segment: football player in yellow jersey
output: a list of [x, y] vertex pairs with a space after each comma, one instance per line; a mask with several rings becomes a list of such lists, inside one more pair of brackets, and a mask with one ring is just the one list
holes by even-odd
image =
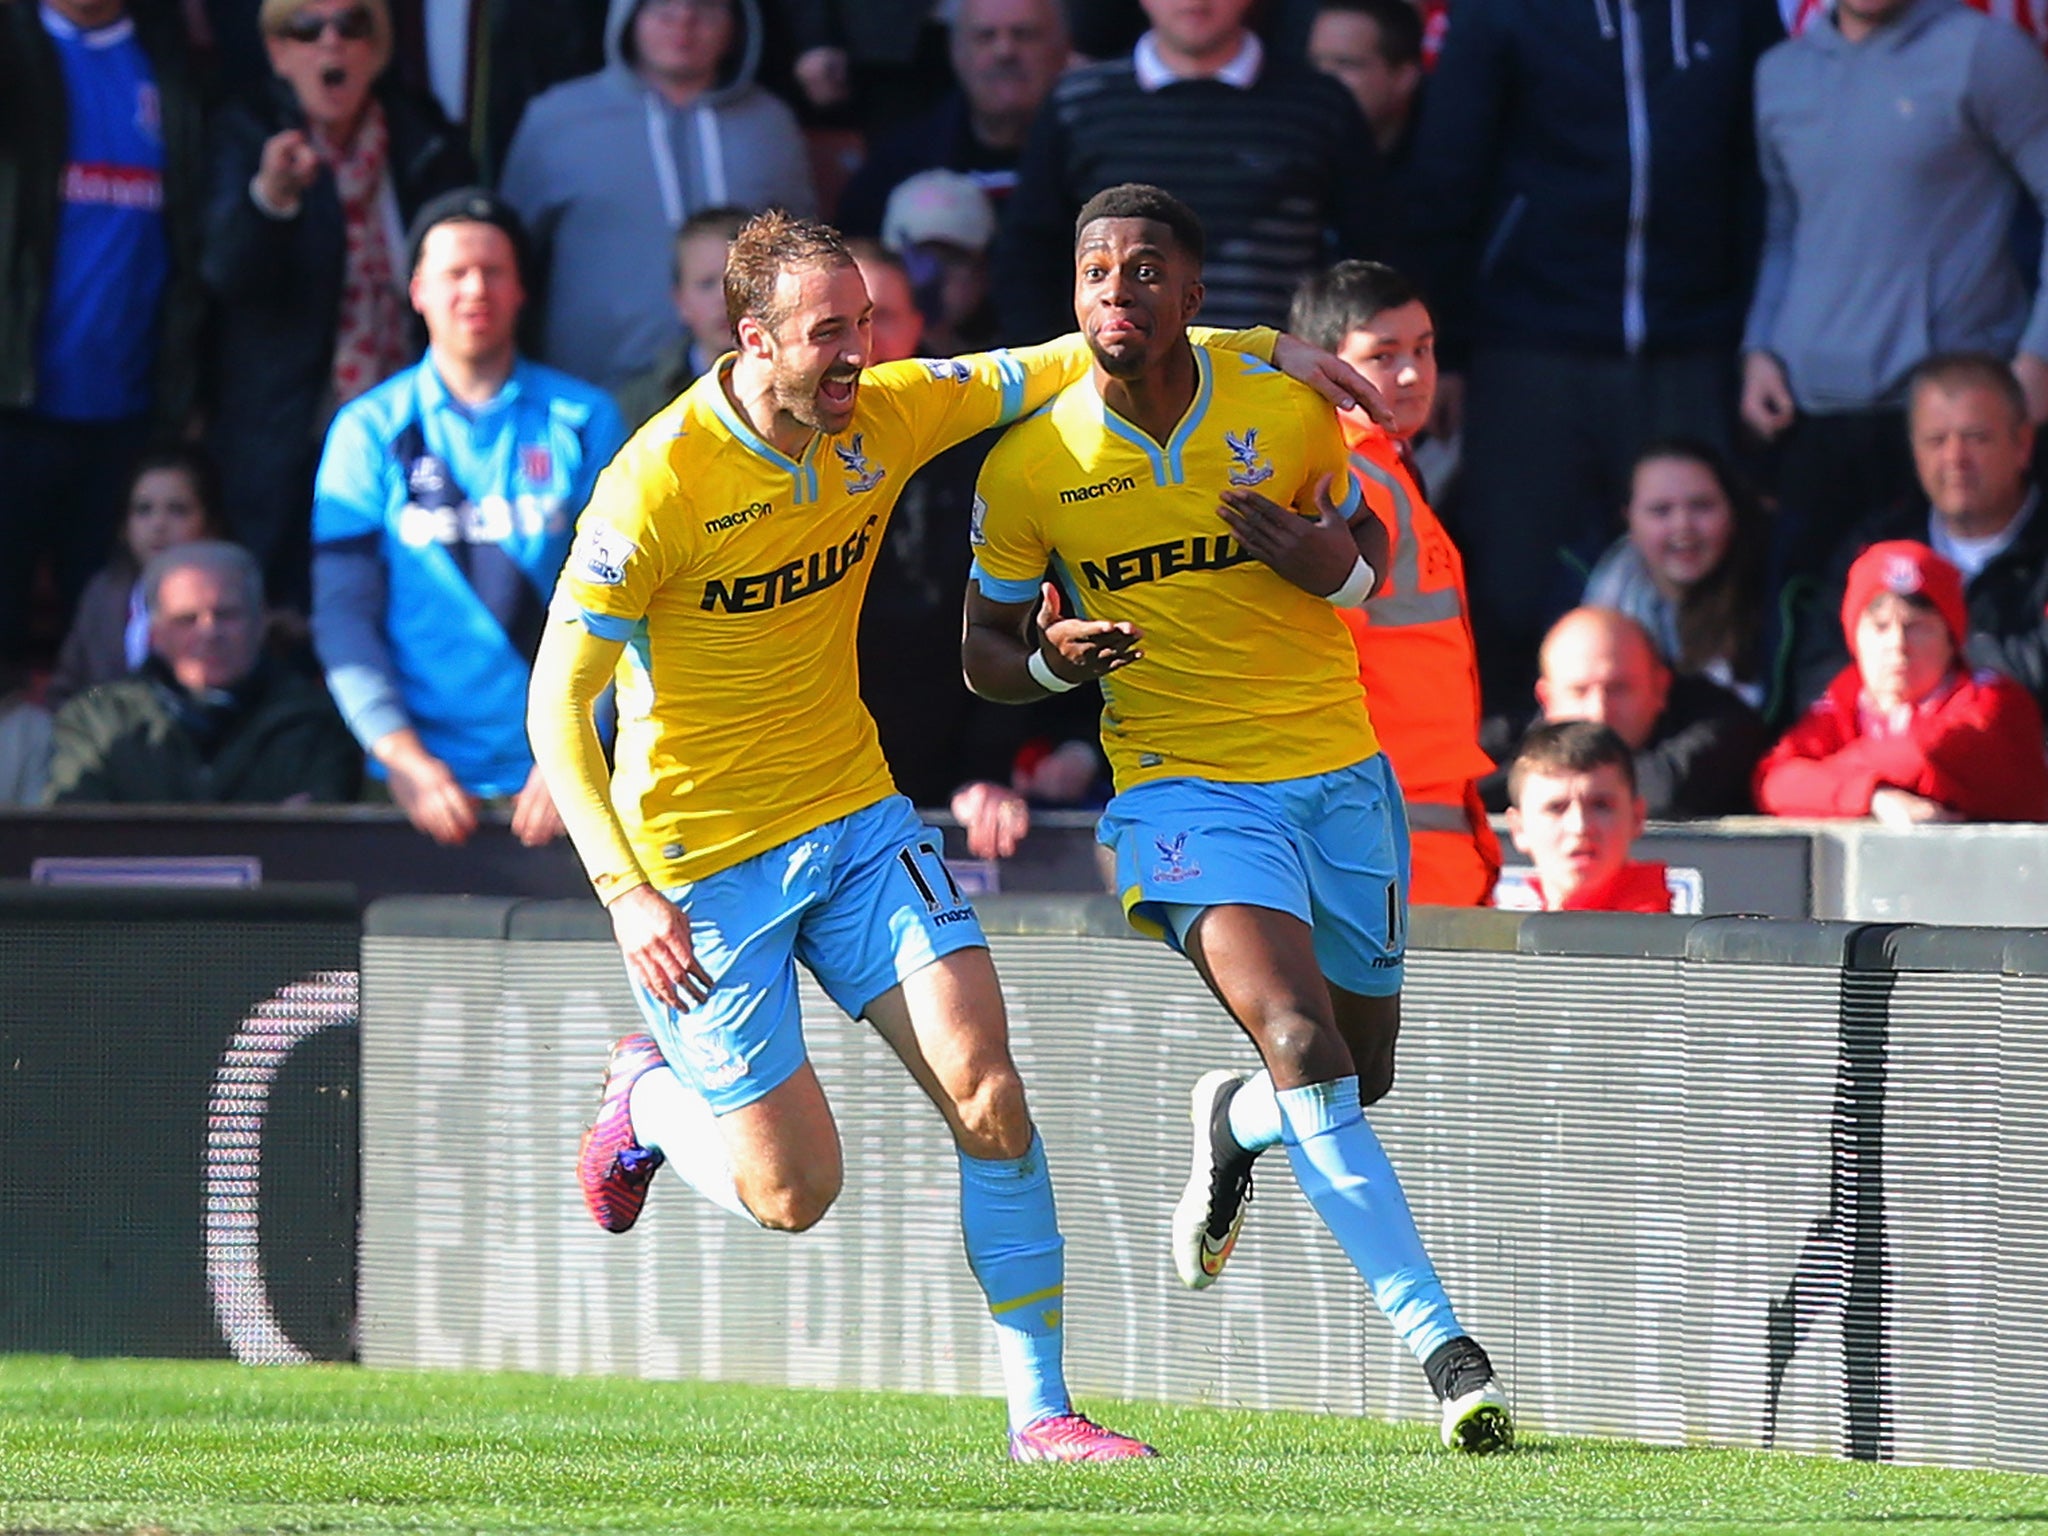
[[1352, 641], [1334, 609], [1366, 600], [1385, 561], [1385, 529], [1362, 505], [1330, 407], [1272, 370], [1192, 343], [1186, 330], [1201, 304], [1202, 227], [1187, 207], [1157, 187], [1129, 184], [1096, 194], [1077, 217], [1075, 308], [1096, 367], [998, 442], [981, 472], [963, 662], [971, 685], [988, 698], [1023, 704], [1095, 679], [1105, 691], [1102, 732], [1118, 788], [1099, 826], [1133, 924], [1180, 947], [1260, 1051], [1265, 1071], [1206, 1075], [1193, 1091], [1194, 1169], [1173, 1220], [1175, 1266], [1191, 1288], [1213, 1284], [1237, 1239], [1257, 1153], [1283, 1143], [1305, 1195], [1353, 1262], [1441, 1400], [1444, 1443], [1478, 1453], [1512, 1444], [1510, 1408], [1485, 1352], [1460, 1326], [1415, 1228], [1397, 1177], [1361, 1109], [1391, 1080], [1403, 961], [1407, 836], [1402, 800], [1360, 700]]
[[[1045, 1159], [1008, 1046], [1004, 1007], [978, 922], [941, 860], [939, 839], [895, 792], [857, 688], [856, 628], [871, 557], [901, 485], [935, 453], [1042, 402], [1089, 366], [1078, 339], [1017, 352], [867, 367], [872, 305], [852, 256], [830, 228], [770, 212], [745, 225], [729, 251], [725, 293], [739, 348], [639, 431], [598, 480], [552, 603], [528, 703], [534, 751], [570, 835], [610, 913], [649, 1027], [614, 1046], [578, 1172], [592, 1216], [612, 1232], [631, 1227], [663, 1162], [723, 1208], [768, 1227], [801, 1231], [821, 1219], [841, 1189], [837, 1127], [803, 1044], [794, 965], [801, 960], [840, 1007], [873, 1023], [938, 1106], [959, 1148], [964, 1246], [992, 1310], [1009, 1401], [1011, 1456], [1021, 1460], [1112, 1460], [1154, 1452], [1075, 1413], [1061, 1371], [1063, 1252]], [[1315, 350], [1253, 331], [1232, 344], [1273, 349], [1336, 395], [1369, 394], [1362, 379]], [[616, 673], [620, 723], [612, 774], [592, 724], [592, 703]]]

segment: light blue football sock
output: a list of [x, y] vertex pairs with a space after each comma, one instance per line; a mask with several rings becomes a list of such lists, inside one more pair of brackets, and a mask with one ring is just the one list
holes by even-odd
[[962, 1232], [969, 1264], [987, 1299], [996, 1328], [1012, 1431], [1021, 1429], [1042, 1418], [1072, 1411], [1063, 1371], [1063, 1247], [1043, 1144], [1034, 1130], [1030, 1147], [1020, 1159], [981, 1160], [960, 1152]]
[[1246, 1151], [1256, 1154], [1280, 1144], [1283, 1139], [1282, 1116], [1270, 1074], [1263, 1068], [1245, 1081], [1229, 1101], [1226, 1118], [1231, 1137]]
[[1463, 1333], [1422, 1243], [1395, 1172], [1360, 1107], [1356, 1075], [1277, 1093], [1289, 1156], [1302, 1191], [1368, 1285], [1375, 1302], [1419, 1362], [1443, 1344]]

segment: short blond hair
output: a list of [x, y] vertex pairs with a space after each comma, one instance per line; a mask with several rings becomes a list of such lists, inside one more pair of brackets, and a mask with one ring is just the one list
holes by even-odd
[[[372, 19], [372, 42], [378, 55], [380, 71], [390, 61], [393, 51], [393, 29], [386, 0], [351, 0], [368, 11]], [[314, 0], [261, 0], [258, 16], [259, 30], [265, 38], [278, 37], [284, 25]]]

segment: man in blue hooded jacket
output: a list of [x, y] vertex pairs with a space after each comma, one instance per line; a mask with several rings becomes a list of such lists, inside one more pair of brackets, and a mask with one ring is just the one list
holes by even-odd
[[1735, 350], [1759, 245], [1762, 197], [1752, 133], [1752, 76], [1757, 59], [1783, 32], [1773, 0], [1459, 0], [1419, 121], [1402, 209], [1413, 269], [1428, 282], [1444, 368], [1439, 409], [1464, 401], [1463, 489], [1447, 512], [1467, 562], [1474, 626], [1489, 704], [1527, 695], [1539, 642], [1548, 624], [1576, 603], [1589, 562], [1609, 540], [1637, 450], [1651, 438], [1680, 433], [1726, 442], [1733, 422]]

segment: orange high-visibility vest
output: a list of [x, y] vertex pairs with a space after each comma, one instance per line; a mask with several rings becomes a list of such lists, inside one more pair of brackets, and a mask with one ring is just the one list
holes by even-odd
[[1462, 558], [1401, 458], [1397, 443], [1376, 427], [1362, 427], [1343, 419], [1351, 466], [1367, 504], [1387, 528], [1390, 544], [1387, 579], [1379, 593], [1359, 609], [1339, 609], [1358, 647], [1360, 678], [1376, 730], [1409, 805], [1412, 849], [1411, 902], [1470, 906], [1488, 903], [1502, 856], [1477, 795], [1477, 781], [1495, 766], [1478, 744], [1481, 704], [1476, 653], [1469, 618]]

